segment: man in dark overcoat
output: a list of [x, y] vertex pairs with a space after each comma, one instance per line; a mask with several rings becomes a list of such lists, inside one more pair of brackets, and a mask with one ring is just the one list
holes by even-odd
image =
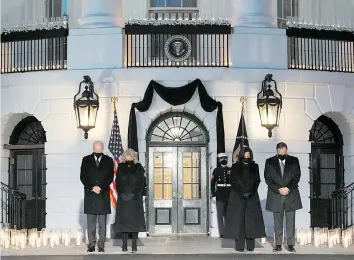
[[286, 217], [286, 229], [288, 250], [291, 252], [295, 252], [295, 211], [302, 208], [302, 204], [298, 186], [301, 176], [300, 164], [298, 158], [293, 156], [288, 155], [288, 148], [286, 144], [281, 142], [276, 145], [277, 151], [277, 155], [266, 160], [264, 174], [265, 180], [268, 186], [267, 200], [266, 205], [266, 210], [273, 212], [274, 222], [275, 244], [273, 251], [277, 252], [282, 250], [283, 238], [283, 224], [284, 212]]
[[103, 154], [104, 145], [100, 140], [93, 143], [93, 153], [84, 157], [83, 158], [81, 168], [80, 179], [84, 187], [84, 212], [87, 216], [88, 246], [88, 252], [92, 252], [95, 251], [96, 237], [96, 225], [98, 219], [99, 231], [99, 239], [97, 244], [99, 252], [104, 252], [104, 245], [106, 237], [106, 230], [107, 214], [111, 214], [110, 195], [110, 184], [112, 183], [114, 175], [114, 163], [112, 158]]
[[221, 166], [214, 169], [212, 174], [211, 185], [211, 190], [212, 198], [216, 198], [217, 219], [218, 223], [219, 236], [222, 238], [224, 234], [225, 222], [226, 213], [228, 200], [231, 189], [230, 178], [231, 169], [227, 165], [228, 161], [228, 157], [227, 153], [219, 153], [218, 158]]

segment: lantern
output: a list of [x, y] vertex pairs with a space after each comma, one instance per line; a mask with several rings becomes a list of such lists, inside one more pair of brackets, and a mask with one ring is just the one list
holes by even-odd
[[[278, 92], [277, 87], [277, 82], [272, 79], [273, 75], [268, 73], [262, 83], [262, 90], [258, 93], [257, 98], [257, 106], [259, 111], [261, 123], [262, 126], [268, 129], [268, 134], [269, 138], [272, 137], [272, 129], [280, 124], [279, 122], [282, 105], [282, 95]], [[272, 85], [274, 85], [275, 93], [272, 89]]]
[[[99, 99], [98, 95], [94, 91], [94, 85], [90, 77], [86, 75], [83, 77], [83, 81], [80, 82], [79, 89], [78, 93], [74, 97], [74, 106], [78, 127], [82, 129], [85, 132], [84, 137], [86, 140], [88, 137], [88, 131], [93, 128], [95, 128], [96, 121], [99, 104]], [[78, 99], [77, 98], [81, 92], [81, 89], [83, 84], [85, 85], [85, 89], [82, 93], [82, 97]]]

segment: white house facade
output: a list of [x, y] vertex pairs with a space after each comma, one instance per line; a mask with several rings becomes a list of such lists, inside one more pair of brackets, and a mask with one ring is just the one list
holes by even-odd
[[[306, 5], [306, 1], [240, 0], [138, 1], [84, 0], [78, 1], [12, 1], [4, 6], [1, 14], [3, 23], [1, 49], [1, 180], [3, 189], [16, 189], [25, 194], [25, 224], [40, 228], [86, 228], [86, 218], [83, 212], [83, 189], [79, 176], [82, 157], [90, 153], [94, 140], [102, 140], [109, 155], [108, 145], [113, 119], [112, 97], [118, 97], [116, 105], [124, 150], [128, 148], [132, 140], [128, 135], [132, 104], [142, 101], [151, 81], [170, 88], [177, 88], [194, 83], [198, 78], [211, 98], [222, 104], [225, 150], [229, 155], [230, 164], [242, 108], [240, 98], [245, 96], [244, 113], [250, 147], [254, 152], [254, 159], [259, 164], [262, 181], [259, 190], [267, 236], [273, 237], [273, 218], [270, 212], [265, 211], [267, 188], [263, 176], [265, 160], [276, 153], [276, 144], [282, 141], [288, 145], [290, 154], [298, 157], [301, 165], [301, 179], [299, 185], [303, 208], [296, 213], [296, 228], [347, 226], [353, 225], [354, 147], [354, 1], [327, 1], [327, 6], [311, 1], [311, 5]], [[216, 167], [220, 133], [217, 123], [217, 108], [208, 113], [201, 103], [198, 87], [191, 99], [175, 106], [165, 102], [155, 90], [151, 104], [144, 113], [135, 108], [139, 159], [146, 171], [148, 190], [145, 203], [148, 232], [141, 235], [198, 233], [218, 237], [215, 206], [210, 198], [210, 181], [212, 170]], [[87, 140], [82, 129], [78, 130], [73, 101], [84, 75], [89, 75], [99, 98], [99, 106], [95, 127], [89, 131]], [[278, 126], [273, 129], [271, 139], [266, 128], [262, 127], [257, 106], [257, 95], [267, 74], [272, 74], [282, 98], [282, 107]], [[187, 41], [188, 59], [174, 60], [169, 57], [166, 42], [175, 35], [182, 35]], [[335, 210], [336, 204], [331, 192], [344, 190], [348, 196], [346, 210]], [[14, 27], [20, 20], [28, 25], [33, 17], [45, 18], [56, 17], [41, 28], [36, 26]], [[175, 137], [166, 142], [159, 137], [173, 130]], [[6, 209], [2, 208], [2, 223], [8, 222]], [[185, 31], [188, 26], [205, 31]], [[22, 7], [32, 2], [33, 10]], [[191, 137], [184, 142], [184, 130]], [[168, 130], [162, 128], [161, 123], [169, 126]], [[115, 221], [112, 213], [110, 224]], [[55, 6], [61, 11], [53, 11]], [[192, 136], [193, 131], [200, 135]]]

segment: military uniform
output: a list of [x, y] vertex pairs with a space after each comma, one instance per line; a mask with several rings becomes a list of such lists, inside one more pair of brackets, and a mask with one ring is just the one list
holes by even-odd
[[[211, 191], [212, 197], [216, 197], [216, 202], [217, 216], [219, 233], [220, 237], [223, 237], [225, 224], [227, 205], [231, 189], [231, 184], [230, 180], [231, 172], [231, 168], [224, 164], [223, 166], [215, 168], [212, 174], [211, 185]], [[224, 154], [218, 155], [219, 161], [226, 160], [227, 164], [227, 155]]]

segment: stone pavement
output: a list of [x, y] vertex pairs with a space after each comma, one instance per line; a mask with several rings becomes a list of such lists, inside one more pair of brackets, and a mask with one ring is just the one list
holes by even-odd
[[[257, 242], [255, 251], [251, 253], [247, 252], [241, 253], [234, 251], [234, 240], [221, 239], [206, 237], [180, 236], [172, 236], [168, 237], [150, 237], [140, 239], [138, 245], [138, 252], [135, 254], [121, 252], [121, 240], [109, 240], [106, 244], [106, 253], [86, 253], [86, 245], [65, 247], [61, 246], [53, 248], [27, 248], [23, 250], [18, 249], [2, 250], [2, 259], [47, 260], [71, 259], [75, 260], [98, 259], [102, 260], [115, 259], [123, 260], [126, 259], [142, 259], [146, 260], [159, 259], [169, 260], [180, 259], [188, 259], [207, 260], [216, 259], [220, 260], [229, 259], [271, 259], [273, 260], [286, 258], [287, 260], [298, 259], [306, 260], [309, 259], [344, 259], [354, 259], [354, 244], [349, 248], [343, 248], [339, 246], [332, 248], [324, 247], [302, 246], [304, 247], [296, 246], [297, 252], [291, 253], [284, 249], [279, 253], [272, 253], [272, 239], [268, 240], [266, 244], [261, 244]], [[21, 256], [33, 256], [31, 257], [19, 257]]]

